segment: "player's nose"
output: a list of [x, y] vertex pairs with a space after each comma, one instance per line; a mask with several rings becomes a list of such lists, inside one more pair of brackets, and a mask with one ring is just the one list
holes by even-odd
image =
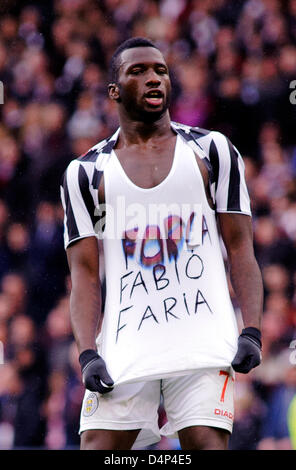
[[147, 71], [146, 81], [145, 83], [147, 86], [152, 85], [156, 86], [161, 84], [161, 81], [159, 76], [154, 70], [150, 69], [151, 70]]

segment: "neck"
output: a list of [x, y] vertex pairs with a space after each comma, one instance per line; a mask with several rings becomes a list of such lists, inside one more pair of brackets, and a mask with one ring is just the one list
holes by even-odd
[[166, 113], [156, 120], [152, 122], [147, 122], [132, 120], [126, 116], [121, 116], [121, 112], [119, 115], [120, 131], [119, 142], [120, 142], [119, 146], [126, 146], [135, 144], [146, 143], [150, 140], [155, 138], [156, 139], [168, 136], [173, 132], [171, 129], [171, 123], [169, 113], [167, 110]]

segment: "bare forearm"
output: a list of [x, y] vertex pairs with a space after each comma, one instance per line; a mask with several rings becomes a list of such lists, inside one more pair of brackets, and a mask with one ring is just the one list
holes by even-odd
[[96, 339], [97, 328], [101, 313], [101, 293], [99, 273], [99, 255], [97, 239], [94, 237], [89, 237], [80, 240], [67, 248], [67, 254], [68, 262], [71, 274], [72, 287], [70, 299], [70, 314], [73, 333], [80, 353], [87, 349], [96, 349], [95, 339]]
[[242, 313], [244, 327], [254, 327], [260, 329], [263, 304], [263, 286], [262, 279], [258, 264], [254, 255], [253, 242], [253, 234], [251, 217], [242, 214], [220, 213], [218, 216], [223, 240], [227, 250], [231, 281]]
[[254, 256], [250, 256], [250, 254], [237, 253], [230, 258], [230, 276], [233, 288], [235, 292], [242, 314], [244, 325], [244, 327], [249, 327], [251, 326], [260, 329], [261, 325], [261, 320], [263, 305], [263, 286], [261, 274], [258, 265]]
[[99, 280], [91, 277], [86, 273], [80, 272], [80, 276], [72, 274], [72, 289], [70, 299], [70, 306], [72, 330], [78, 347], [79, 353], [87, 349], [96, 349], [95, 341], [98, 324], [101, 313], [101, 292]]

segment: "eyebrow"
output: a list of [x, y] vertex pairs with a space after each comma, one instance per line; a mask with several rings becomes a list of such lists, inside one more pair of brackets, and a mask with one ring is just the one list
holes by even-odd
[[[145, 67], [147, 64], [147, 62], [136, 62], [138, 63], [133, 63], [129, 66], [128, 66], [127, 70], [134, 67]], [[167, 69], [168, 69], [167, 65], [164, 63], [157, 62], [153, 62], [154, 67], [155, 66], [163, 67]], [[127, 62], [123, 62], [120, 66], [121, 67], [125, 65], [126, 63]], [[151, 64], [151, 63], [152, 62], [148, 63]]]

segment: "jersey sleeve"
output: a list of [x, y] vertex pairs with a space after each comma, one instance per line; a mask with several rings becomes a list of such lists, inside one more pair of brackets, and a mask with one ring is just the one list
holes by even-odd
[[91, 185], [92, 168], [85, 166], [77, 160], [73, 160], [69, 165], [64, 174], [62, 179], [61, 190], [61, 200], [64, 211], [64, 243], [65, 249], [72, 243], [80, 239], [92, 236], [98, 236], [96, 225], [98, 218], [96, 214], [98, 206], [97, 203], [97, 196]]
[[213, 171], [213, 180], [216, 208], [216, 212], [237, 213], [241, 213], [247, 215], [251, 215], [250, 200], [245, 179], [245, 167], [243, 159], [239, 152], [226, 136], [219, 132], [211, 132], [211, 140], [209, 146], [209, 156]]

